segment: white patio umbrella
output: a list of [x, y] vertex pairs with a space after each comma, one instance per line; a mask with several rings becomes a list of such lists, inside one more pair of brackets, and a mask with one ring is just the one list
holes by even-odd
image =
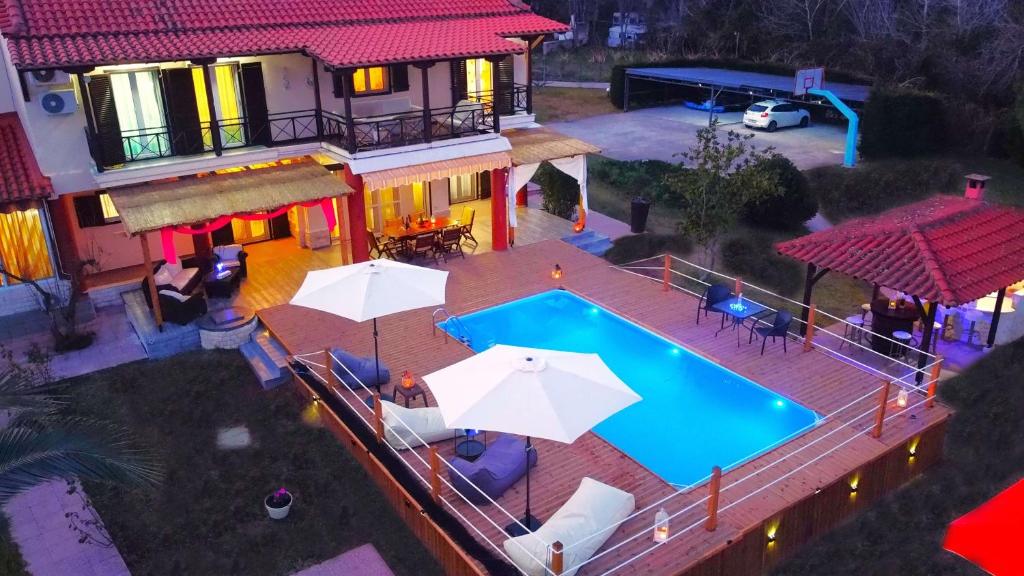
[[371, 261], [308, 272], [301, 286], [291, 300], [290, 304], [316, 309], [359, 322], [372, 319], [377, 381], [380, 379], [377, 318], [396, 313], [431, 306], [442, 306], [445, 302], [445, 291], [448, 272], [382, 259]]
[[[613, 373], [598, 355], [500, 345], [496, 345], [486, 351], [423, 377], [435, 398], [447, 427], [491, 430], [527, 436], [527, 463], [532, 449], [531, 437], [537, 437], [570, 443], [608, 417], [642, 398]], [[533, 532], [541, 523], [530, 514], [530, 471], [527, 465], [527, 488], [526, 511], [520, 524]], [[514, 523], [505, 529], [512, 534], [522, 534], [520, 526]]]

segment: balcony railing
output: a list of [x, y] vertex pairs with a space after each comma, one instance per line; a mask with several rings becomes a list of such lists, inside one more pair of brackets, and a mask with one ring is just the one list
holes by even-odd
[[492, 105], [482, 102], [475, 102], [469, 105], [424, 110], [414, 109], [403, 113], [369, 117], [349, 118], [326, 111], [307, 110], [269, 114], [266, 121], [241, 118], [218, 120], [216, 133], [220, 141], [215, 142], [212, 124], [207, 121], [194, 128], [174, 129], [167, 126], [102, 133], [87, 134], [92, 155], [100, 169], [113, 168], [136, 161], [177, 156], [186, 156], [245, 146], [270, 146], [319, 141], [328, 143], [352, 153], [398, 147], [463, 137], [499, 131]]
[[483, 104], [488, 112], [495, 104], [501, 116], [508, 116], [528, 112], [528, 86], [515, 83], [509, 90], [499, 91], [496, 96], [493, 90], [471, 92], [466, 96], [469, 100]]

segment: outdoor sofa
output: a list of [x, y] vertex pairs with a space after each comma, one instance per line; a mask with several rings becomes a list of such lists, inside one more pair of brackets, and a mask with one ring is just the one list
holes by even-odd
[[[385, 439], [393, 447], [400, 450], [424, 446], [424, 442], [428, 444], [465, 435], [464, 430], [447, 428], [438, 407], [406, 408], [386, 400], [381, 400], [383, 416]], [[423, 441], [418, 441], [417, 436]]]
[[[511, 435], [500, 435], [489, 444], [481, 456], [471, 462], [461, 458], [454, 458], [448, 475], [454, 487], [469, 500], [477, 504], [485, 504], [489, 502], [479, 491], [482, 491], [493, 500], [499, 497], [526, 474], [526, 444], [524, 440]], [[530, 450], [530, 467], [537, 466], [537, 450]]]

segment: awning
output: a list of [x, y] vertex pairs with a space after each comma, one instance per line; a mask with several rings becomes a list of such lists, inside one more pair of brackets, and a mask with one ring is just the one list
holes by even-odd
[[483, 171], [511, 167], [511, 159], [507, 152], [497, 152], [412, 165], [365, 173], [361, 175], [367, 189], [372, 190], [398, 186], [464, 174], [473, 174]]
[[192, 178], [111, 189], [109, 193], [127, 232], [133, 235], [172, 226], [198, 223], [233, 214], [269, 211], [288, 205], [344, 195], [352, 192], [339, 175], [332, 174], [319, 165], [311, 163], [300, 163], [281, 166], [248, 170], [233, 173]]
[[0, 203], [17, 202], [49, 198], [53, 192], [50, 179], [42, 174], [17, 114], [17, 112], [0, 114]]
[[588, 143], [548, 128], [539, 127], [537, 128], [522, 128], [503, 131], [502, 135], [507, 138], [512, 147], [511, 154], [513, 166], [536, 164], [541, 162], [600, 152], [600, 148]]

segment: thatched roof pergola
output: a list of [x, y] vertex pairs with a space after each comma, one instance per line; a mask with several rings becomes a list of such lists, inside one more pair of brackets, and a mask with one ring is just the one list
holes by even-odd
[[501, 134], [506, 137], [512, 146], [511, 154], [513, 166], [533, 164], [556, 159], [601, 152], [600, 148], [578, 139], [566, 135], [549, 128], [537, 127], [539, 128], [519, 128], [505, 131]]
[[320, 165], [313, 163], [299, 163], [209, 176], [197, 177], [111, 189], [109, 194], [122, 220], [125, 230], [132, 236], [166, 227], [199, 223], [234, 214], [270, 211], [288, 205], [350, 194], [352, 190], [341, 177], [333, 174]]

